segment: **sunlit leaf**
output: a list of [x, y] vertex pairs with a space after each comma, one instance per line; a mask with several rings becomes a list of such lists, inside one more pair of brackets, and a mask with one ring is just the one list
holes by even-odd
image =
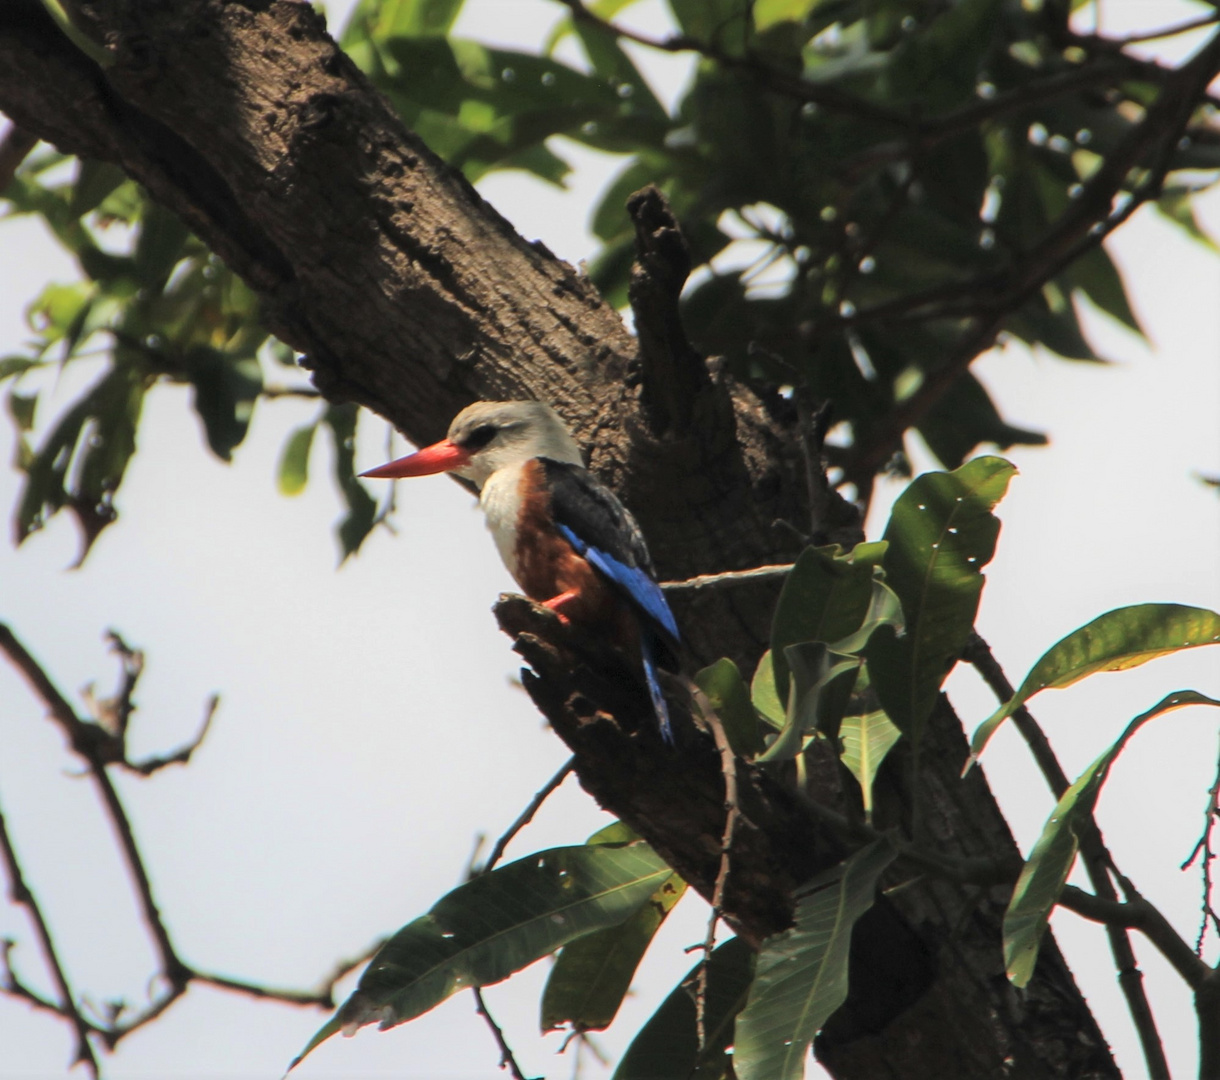
[[866, 647], [871, 683], [891, 721], [900, 729], [916, 738], [943, 682], [959, 656], [972, 629], [984, 581], [981, 571], [993, 556], [1000, 523], [990, 511], [1003, 496], [1016, 469], [1001, 458], [981, 456], [951, 473], [929, 473], [917, 478], [895, 502], [884, 537], [890, 544], [883, 563], [887, 583], [900, 598], [906, 621], [905, 633], [900, 638], [891, 626], [880, 626]]
[[789, 676], [785, 648], [806, 641], [834, 642], [853, 634], [862, 627], [873, 601], [874, 564], [885, 554], [884, 546], [861, 545], [861, 557], [842, 556], [833, 548], [805, 548], [786, 579], [772, 620], [771, 647], [775, 685], [781, 701], [787, 698]]
[[780, 699], [775, 685], [772, 653], [768, 649], [760, 659], [751, 683], [751, 700], [761, 717], [776, 728], [782, 728], [786, 722], [786, 708]]
[[1101, 789], [1115, 760], [1138, 729], [1149, 720], [1166, 712], [1190, 705], [1220, 706], [1220, 702], [1192, 690], [1173, 692], [1151, 709], [1133, 719], [1118, 739], [1083, 772], [1060, 799], [1033, 848], [1014, 889], [1003, 923], [1004, 956], [1008, 977], [1016, 986], [1025, 987], [1032, 977], [1040, 944], [1050, 914], [1062, 891], [1078, 852], [1080, 832], [1091, 818]]
[[855, 853], [848, 860], [811, 880], [801, 891], [792, 928], [765, 941], [759, 952], [747, 1005], [736, 1020], [734, 1070], [739, 1080], [800, 1080], [813, 1038], [846, 998], [850, 940], [854, 924], [872, 906], [879, 877], [897, 853], [887, 840], [879, 840]]
[[707, 697], [724, 727], [725, 733], [734, 752], [744, 757], [752, 757], [764, 748], [758, 718], [747, 687], [735, 663], [731, 659], [724, 658], [701, 670], [694, 677], [695, 682]]
[[974, 733], [971, 743], [972, 760], [977, 759], [996, 729], [1024, 703], [1043, 689], [1066, 687], [1096, 672], [1126, 670], [1184, 649], [1220, 643], [1220, 614], [1207, 609], [1174, 604], [1143, 604], [1116, 609], [1100, 616], [1056, 643], [1034, 665], [1012, 698], [985, 720]]
[[871, 821], [873, 804], [872, 790], [877, 771], [886, 756], [901, 736], [901, 732], [890, 721], [883, 710], [875, 710], [868, 713], [844, 717], [838, 730], [842, 745], [841, 759], [860, 785], [866, 821]]
[[309, 456], [317, 426], [316, 422], [296, 429], [285, 443], [282, 453], [278, 473], [278, 486], [281, 493], [287, 496], [293, 496], [301, 493], [307, 485]]
[[602, 845], [559, 848], [532, 855], [476, 877], [441, 899], [428, 913], [403, 927], [377, 952], [361, 978], [357, 989], [293, 1063], [293, 1067], [338, 1028], [349, 1033], [376, 1021], [383, 1030], [422, 1015], [460, 989], [493, 984], [581, 936], [626, 920], [671, 876], [670, 868], [645, 844], [624, 847]]
[[548, 977], [541, 1002], [541, 1031], [545, 1032], [569, 1024], [578, 1031], [602, 1030], [611, 1024], [629, 989], [636, 970], [659, 927], [686, 890], [687, 884], [676, 874], [671, 874], [642, 907], [620, 924], [599, 930], [571, 942], [560, 951]]

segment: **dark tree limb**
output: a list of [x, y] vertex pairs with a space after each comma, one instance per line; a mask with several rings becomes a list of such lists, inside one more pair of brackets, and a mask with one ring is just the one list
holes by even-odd
[[652, 185], [634, 193], [627, 201], [627, 210], [636, 230], [636, 260], [631, 275], [628, 295], [634, 315], [639, 355], [642, 409], [654, 434], [684, 435], [690, 430], [699, 398], [712, 385], [703, 359], [688, 342], [679, 313], [680, 294], [691, 269], [690, 249], [661, 191]]

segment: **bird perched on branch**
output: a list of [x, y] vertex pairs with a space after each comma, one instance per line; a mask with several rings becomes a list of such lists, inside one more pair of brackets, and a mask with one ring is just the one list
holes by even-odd
[[445, 440], [362, 474], [374, 478], [397, 478], [451, 472], [472, 482], [478, 488], [480, 504], [503, 561], [526, 595], [556, 612], [560, 619], [607, 633], [618, 647], [638, 651], [644, 677], [664, 739], [673, 744], [668, 711], [658, 680], [657, 667], [675, 665], [680, 641], [676, 622], [657, 580], [639, 525], [612, 492], [585, 469], [578, 446], [554, 410], [539, 401], [480, 402], [463, 409], [452, 422]]

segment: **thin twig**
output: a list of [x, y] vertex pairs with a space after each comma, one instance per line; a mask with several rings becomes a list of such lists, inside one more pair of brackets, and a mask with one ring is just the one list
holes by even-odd
[[522, 812], [497, 841], [483, 866], [478, 872], [485, 873], [491, 870], [498, 862], [511, 840], [529, 823], [546, 800], [563, 782], [574, 769], [576, 762], [575, 757], [571, 757], [533, 797]]
[[724, 897], [730, 870], [731, 850], [736, 827], [741, 815], [738, 799], [736, 758], [720, 718], [703, 692], [691, 681], [689, 688], [700, 714], [711, 730], [720, 756], [725, 788], [724, 803], [726, 814], [720, 849], [720, 861], [713, 889], [709, 919], [697, 975], [695, 993], [697, 1044], [700, 1055], [706, 1050], [706, 1002], [710, 960], [715, 944], [717, 924], [723, 911]]
[[[35, 928], [47, 965], [50, 970], [61, 1002], [54, 1010], [71, 1023], [77, 1035], [77, 1044], [73, 1064], [85, 1064], [96, 1078], [99, 1072], [97, 1061], [89, 1039], [91, 1027], [78, 1011], [71, 989], [56, 950], [51, 932], [33, 893], [25, 881], [3, 815], [0, 810], [0, 851], [10, 884], [9, 893], [13, 902], [25, 908]], [[12, 972], [8, 960], [9, 947], [4, 949], [5, 990], [15, 990], [20, 984]], [[25, 990], [24, 997], [43, 1007], [51, 1004]]]
[[153, 757], [139, 762], [129, 762], [125, 760], [119, 763], [131, 771], [144, 776], [148, 776], [168, 766], [176, 764], [188, 765], [194, 753], [202, 743], [209, 731], [220, 702], [219, 696], [213, 693], [205, 703], [204, 718], [196, 736], [177, 750], [167, 755]]
[[[1151, 1080], [1169, 1080], [1170, 1075], [1163, 1047], [1128, 933], [1122, 924], [1105, 922], [1106, 931], [1122, 990], [1139, 1037]], [[1117, 903], [1117, 894], [1107, 871], [1115, 866], [1095, 820], [1090, 816], [1079, 830], [1080, 852], [1088, 876], [1099, 901]], [[1025, 707], [1021, 706], [1012, 717], [1057, 800], [1066, 792], [1070, 783], [1041, 727]], [[973, 631], [962, 655], [979, 673], [1002, 705], [1010, 701], [1015, 691], [985, 640]]]
[[1211, 838], [1216, 819], [1220, 812], [1220, 759], [1218, 759], [1216, 778], [1209, 791], [1203, 830], [1190, 856], [1182, 864], [1180, 869], [1185, 872], [1201, 854], [1201, 867], [1202, 889], [1200, 927], [1195, 946], [1195, 952], [1201, 959], [1209, 925], [1213, 926], [1220, 937], [1220, 917], [1212, 903], [1213, 880], [1211, 870], [1216, 853], [1211, 844]]
[[496, 1041], [501, 1054], [500, 1069], [507, 1069], [515, 1080], [528, 1080], [518, 1065], [511, 1049], [508, 1045], [501, 1029], [487, 1009], [479, 987], [471, 987], [476, 1003], [476, 1011], [484, 1018]]
[[[533, 797], [521, 813], [497, 841], [483, 866], [467, 875], [473, 877], [490, 872], [498, 862], [512, 839], [530, 822], [546, 800], [562, 783], [575, 768], [576, 760], [574, 756], [569, 758]], [[515, 1080], [527, 1080], [518, 1065], [500, 1027], [488, 1010], [479, 987], [471, 986], [476, 1003], [476, 1012], [484, 1018], [499, 1048], [501, 1056], [500, 1068], [509, 1070]]]
[[696, 591], [734, 585], [741, 582], [763, 580], [785, 576], [790, 572], [795, 563], [765, 565], [747, 570], [731, 571], [700, 575], [678, 581], [662, 582], [660, 587], [666, 591]]
[[342, 963], [313, 991], [282, 990], [194, 969], [179, 958], [155, 899], [150, 879], [134, 836], [133, 828], [109, 774], [108, 766], [120, 767], [146, 776], [171, 763], [186, 762], [205, 736], [219, 701], [214, 697], [209, 701], [201, 731], [191, 742], [171, 755], [142, 762], [128, 761], [124, 748], [127, 720], [134, 707], [131, 697], [142, 666], [142, 653], [129, 647], [116, 633], [109, 636], [124, 665], [119, 692], [109, 702], [96, 702], [100, 724], [82, 719], [39, 664], [5, 624], [0, 624], [0, 648], [46, 707], [50, 718], [63, 730], [73, 751], [81, 757], [98, 791], [122, 853], [148, 931], [155, 944], [164, 991], [141, 1010], [129, 1013], [120, 1023], [120, 1009], [114, 1009], [109, 1023], [93, 1023], [76, 1011], [47, 928], [20, 873], [2, 818], [0, 822], [0, 845], [13, 885], [14, 899], [28, 906], [65, 1004], [60, 1006], [33, 992], [18, 979], [8, 963], [9, 945], [0, 957], [0, 990], [37, 1008], [54, 1013], [72, 1024], [84, 1049], [78, 1049], [77, 1061], [86, 1062], [97, 1074], [97, 1066], [86, 1036], [93, 1034], [111, 1051], [128, 1034], [154, 1021], [185, 993], [191, 982], [202, 982], [249, 996], [304, 1006], [333, 1007], [334, 984], [370, 955]]

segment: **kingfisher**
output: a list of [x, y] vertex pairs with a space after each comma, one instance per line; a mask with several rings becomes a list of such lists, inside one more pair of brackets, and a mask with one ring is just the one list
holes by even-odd
[[402, 478], [450, 472], [475, 484], [487, 524], [504, 564], [527, 596], [555, 612], [564, 624], [575, 623], [607, 633], [619, 647], [638, 652], [643, 674], [664, 741], [674, 744], [668, 709], [658, 681], [657, 666], [676, 666], [681, 641], [676, 622], [659, 583], [640, 527], [614, 493], [585, 469], [580, 450], [562, 420], [549, 405], [537, 401], [477, 402], [462, 410], [452, 421], [446, 439], [360, 475], [372, 478]]

